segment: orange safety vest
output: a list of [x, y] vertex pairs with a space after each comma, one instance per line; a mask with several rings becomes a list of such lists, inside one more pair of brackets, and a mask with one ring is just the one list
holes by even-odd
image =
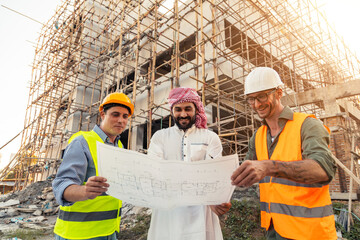
[[[259, 182], [260, 192], [261, 226], [268, 230], [272, 219], [275, 230], [283, 237], [291, 239], [299, 239], [303, 240], [308, 239], [337, 239], [335, 224], [328, 184], [307, 184], [299, 183], [286, 179], [267, 176]], [[306, 118], [316, 116], [302, 113], [294, 113], [293, 120], [288, 120], [284, 128], [279, 137], [278, 142], [270, 159], [267, 147], [267, 126], [263, 125], [258, 130], [255, 137], [255, 146], [258, 161], [267, 160], [295, 161], [302, 160], [301, 145], [301, 126]]]

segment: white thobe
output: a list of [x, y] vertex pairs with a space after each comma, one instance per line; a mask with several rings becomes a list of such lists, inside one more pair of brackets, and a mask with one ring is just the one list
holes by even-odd
[[[209, 206], [186, 206], [184, 207], [179, 207], [169, 210], [152, 209], [152, 214], [150, 228], [148, 232], [148, 240], [222, 240], [223, 238], [218, 216], [212, 212]], [[151, 139], [150, 145], [147, 153], [165, 160], [196, 161], [220, 157], [222, 153], [222, 146], [219, 137], [213, 132], [206, 129], [200, 129], [193, 126], [185, 132], [181, 130], [175, 124], [175, 126], [157, 131]]]

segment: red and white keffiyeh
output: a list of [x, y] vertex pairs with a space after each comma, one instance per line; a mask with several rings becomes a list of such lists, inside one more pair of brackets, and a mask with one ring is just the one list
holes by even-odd
[[174, 105], [180, 103], [189, 102], [193, 102], [196, 107], [197, 111], [196, 112], [196, 117], [195, 124], [197, 128], [207, 128], [207, 119], [202, 101], [195, 89], [191, 88], [179, 87], [180, 88], [175, 88], [170, 91], [169, 95], [168, 100], [170, 107], [171, 110], [173, 106]]

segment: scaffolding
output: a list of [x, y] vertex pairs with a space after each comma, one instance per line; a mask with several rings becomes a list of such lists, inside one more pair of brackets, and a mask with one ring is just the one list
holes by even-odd
[[[9, 164], [0, 174], [0, 180], [12, 173], [17, 181], [16, 190], [28, 184], [55, 175], [68, 139], [74, 133], [81, 130], [88, 131], [99, 121], [98, 107], [103, 98], [110, 92], [123, 92], [130, 97], [135, 105], [135, 115], [130, 119], [128, 129], [122, 138], [129, 149], [146, 152], [152, 135], [156, 130], [172, 125], [166, 98], [170, 89], [180, 86], [194, 87], [202, 97], [208, 117], [208, 127], [220, 136], [225, 154], [238, 154], [241, 159], [245, 156], [249, 139], [261, 123], [244, 101], [244, 78], [256, 66], [266, 66], [274, 68], [279, 74], [285, 85], [285, 93], [296, 96], [292, 100], [294, 109], [314, 114], [319, 117], [326, 115], [324, 104], [318, 101], [303, 105], [297, 102], [297, 93], [359, 79], [360, 62], [327, 22], [326, 18], [314, 1], [306, 0], [247, 0], [243, 1], [225, 0], [120, 0], [116, 1], [102, 0], [64, 0], [54, 15], [42, 28], [36, 48], [24, 127], [21, 136], [21, 147]], [[345, 98], [358, 108], [358, 95]], [[355, 132], [358, 122], [354, 119]]]

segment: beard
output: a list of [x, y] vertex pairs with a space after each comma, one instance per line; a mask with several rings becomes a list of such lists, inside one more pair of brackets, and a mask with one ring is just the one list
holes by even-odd
[[[178, 128], [182, 130], [186, 130], [192, 127], [193, 123], [194, 124], [196, 120], [196, 115], [195, 115], [191, 118], [190, 116], [183, 118], [185, 117], [182, 117], [174, 118], [175, 123], [178, 127]], [[187, 124], [181, 124], [180, 121], [185, 119], [189, 121], [189, 123]]]
[[273, 114], [274, 110], [276, 107], [276, 100], [275, 98], [269, 101], [270, 102], [263, 104], [266, 105], [267, 111], [264, 113], [260, 113], [257, 109], [256, 111], [260, 118], [264, 119], [268, 118]]

